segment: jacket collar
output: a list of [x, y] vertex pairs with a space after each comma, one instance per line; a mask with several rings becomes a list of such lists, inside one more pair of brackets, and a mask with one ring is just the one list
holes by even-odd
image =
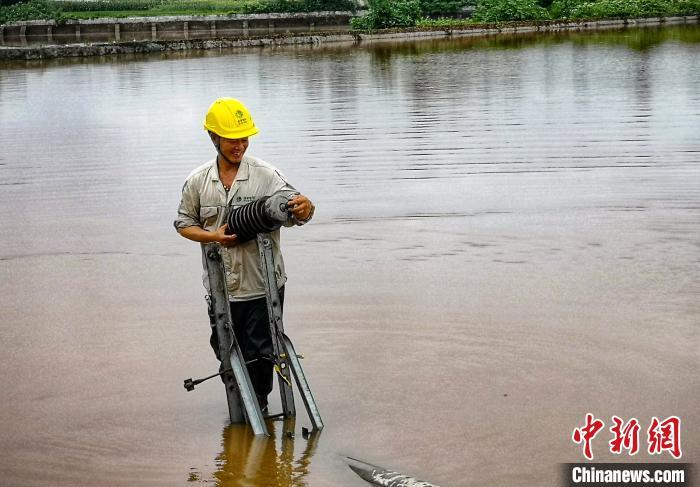
[[[249, 161], [245, 154], [239, 166], [239, 168], [235, 179], [236, 181], [243, 180], [247, 180], [249, 177]], [[210, 172], [210, 178], [212, 182], [219, 182], [220, 180], [218, 169], [217, 158], [214, 158], [211, 162], [212, 169]]]

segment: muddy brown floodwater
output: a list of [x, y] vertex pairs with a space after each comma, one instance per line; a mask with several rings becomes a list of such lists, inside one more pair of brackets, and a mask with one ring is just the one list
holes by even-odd
[[[592, 445], [596, 461], [674, 461], [670, 454], [648, 455], [645, 432], [652, 418], [681, 417], [683, 462], [699, 460], [700, 190], [700, 27], [680, 27], [355, 47], [250, 50], [6, 64], [0, 72], [0, 203], [4, 215], [0, 243], [1, 377], [0, 484], [7, 486], [236, 486], [363, 486], [342, 459], [348, 455], [446, 486], [559, 486], [559, 463], [583, 461], [582, 451], [570, 437], [589, 411], [607, 423]], [[261, 130], [248, 151], [278, 166], [318, 206], [313, 224], [282, 231], [288, 274], [285, 325], [298, 350], [327, 428], [309, 441], [299, 431], [309, 423], [300, 410], [291, 441], [277, 422], [271, 440], [254, 440], [244, 426], [229, 426], [223, 387], [213, 380], [187, 394], [182, 379], [212, 374], [218, 367], [209, 345], [198, 246], [178, 236], [172, 227], [182, 182], [189, 171], [213, 155], [200, 124], [208, 104], [219, 95], [245, 99]], [[611, 455], [607, 445], [612, 415], [640, 419], [642, 450], [636, 457]]]

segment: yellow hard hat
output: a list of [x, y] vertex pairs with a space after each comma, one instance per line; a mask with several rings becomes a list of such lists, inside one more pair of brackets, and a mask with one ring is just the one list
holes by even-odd
[[258, 129], [255, 125], [250, 113], [243, 103], [236, 99], [232, 98], [219, 98], [208, 109], [204, 122], [205, 129], [227, 139], [237, 139], [249, 137], [258, 133]]

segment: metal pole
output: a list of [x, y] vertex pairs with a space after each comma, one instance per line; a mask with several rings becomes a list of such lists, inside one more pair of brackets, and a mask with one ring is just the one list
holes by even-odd
[[324, 425], [302, 368], [292, 343], [290, 339], [284, 334], [282, 334], [282, 343], [297, 385], [297, 388], [301, 394], [307, 412], [312, 424], [313, 431], [322, 430]]
[[295, 410], [290, 378], [290, 369], [294, 376], [299, 391], [312, 424], [313, 431], [321, 430], [324, 426], [321, 417], [295, 350], [291, 341], [284, 333], [281, 304], [276, 281], [274, 257], [272, 250], [272, 240], [269, 234], [258, 234], [257, 239], [263, 273], [265, 280], [271, 332], [273, 340], [273, 347], [275, 355], [280, 367], [279, 371], [284, 378], [279, 377], [280, 391], [285, 417], [295, 416]]
[[281, 357], [281, 346], [278, 333], [283, 332], [282, 309], [275, 274], [275, 265], [272, 250], [272, 240], [270, 235], [266, 233], [261, 233], [256, 236], [265, 283], [267, 303], [273, 349], [276, 360], [276, 369], [277, 373], [282, 405], [285, 417], [289, 418], [296, 414], [291, 383], [291, 378], [287, 360]]
[[219, 351], [223, 369], [231, 368], [233, 373], [226, 373], [222, 375], [225, 384], [230, 416], [232, 423], [241, 423], [247, 421], [256, 436], [261, 435], [268, 436], [267, 428], [250, 380], [246, 365], [233, 331], [233, 325], [226, 286], [225, 271], [219, 244], [205, 244], [203, 250], [209, 278], [211, 302], [215, 323], [219, 340]]

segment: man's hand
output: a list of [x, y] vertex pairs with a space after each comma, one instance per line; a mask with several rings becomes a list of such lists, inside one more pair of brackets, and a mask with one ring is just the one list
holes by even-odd
[[306, 196], [302, 195], [298, 195], [290, 199], [288, 203], [288, 207], [295, 218], [300, 221], [305, 221], [310, 217], [313, 207], [312, 203]]
[[224, 224], [224, 225], [218, 228], [214, 233], [215, 237], [215, 241], [219, 243], [225, 247], [230, 247], [236, 245], [238, 242], [238, 238], [236, 234], [230, 235], [226, 235], [226, 231], [228, 228], [228, 224]]

